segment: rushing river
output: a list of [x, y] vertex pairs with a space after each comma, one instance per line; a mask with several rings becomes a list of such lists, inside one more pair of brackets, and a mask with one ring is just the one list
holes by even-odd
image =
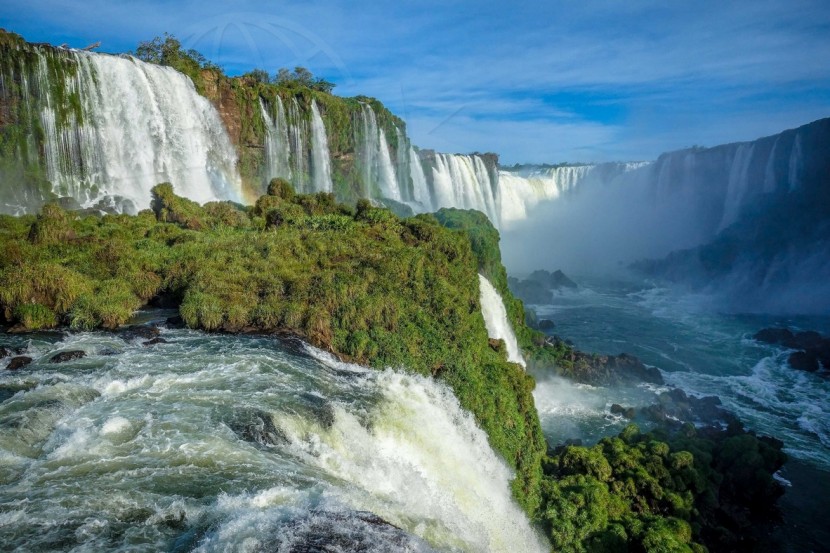
[[[752, 430], [782, 439], [790, 460], [779, 476], [789, 485], [781, 501], [785, 521], [770, 551], [826, 551], [830, 538], [821, 510], [815, 510], [830, 491], [830, 378], [791, 369], [787, 364], [788, 351], [756, 342], [750, 338], [762, 328], [776, 326], [830, 333], [830, 317], [785, 317], [721, 314], [706, 296], [676, 293], [649, 283], [578, 278], [580, 288], [555, 294], [553, 305], [532, 306], [540, 317], [553, 320], [557, 326], [550, 332], [572, 341], [580, 350], [609, 354], [630, 353], [662, 371], [666, 383], [696, 395], [715, 395]], [[665, 388], [650, 386], [607, 388], [578, 385], [554, 378], [540, 380], [534, 396], [547, 439], [553, 444], [578, 437], [590, 443], [620, 431], [629, 421], [610, 413], [610, 405], [643, 406], [655, 402], [654, 393]]]
[[[484, 434], [446, 388], [435, 381], [391, 370], [375, 371], [340, 363], [314, 348], [269, 337], [212, 335], [186, 330], [162, 330], [164, 342], [145, 347], [143, 339], [103, 332], [0, 337], [5, 346], [24, 347], [35, 362], [22, 370], [0, 372], [0, 543], [4, 551], [314, 551], [324, 544], [351, 543], [354, 551], [540, 551], [546, 549], [509, 493], [510, 470], [491, 449]], [[85, 358], [59, 364], [49, 362], [55, 352], [85, 350]]]

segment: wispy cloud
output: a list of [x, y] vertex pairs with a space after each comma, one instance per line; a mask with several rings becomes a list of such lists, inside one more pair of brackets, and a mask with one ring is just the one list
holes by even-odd
[[408, 121], [413, 140], [422, 146], [451, 151], [496, 150], [505, 162], [654, 158], [659, 152], [695, 144], [711, 145], [769, 134], [830, 114], [830, 11], [823, 0], [700, 1], [691, 3], [648, 1], [622, 3], [617, 1], [530, 3], [510, 7], [497, 2], [299, 2], [235, 2], [232, 7], [218, 0], [175, 2], [144, 0], [128, 4], [102, 1], [8, 0], [0, 8], [3, 24], [31, 39], [83, 46], [99, 39], [109, 51], [123, 51], [164, 32], [172, 32], [234, 74], [258, 67], [273, 71], [282, 66], [304, 65], [338, 83], [339, 94], [376, 96]]

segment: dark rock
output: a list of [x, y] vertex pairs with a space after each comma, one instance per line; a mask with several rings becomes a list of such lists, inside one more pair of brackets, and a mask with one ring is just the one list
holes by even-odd
[[558, 289], [563, 287], [575, 289], [579, 286], [568, 277], [560, 270], [556, 270], [551, 276], [551, 281], [553, 284], [553, 288]]
[[120, 354], [121, 352], [112, 348], [106, 347], [104, 347], [97, 352], [98, 355], [105, 356], [111, 356]]
[[657, 384], [663, 384], [663, 379], [658, 369], [651, 367], [647, 367], [636, 357], [625, 353], [615, 356], [588, 354], [575, 350], [569, 354], [568, 358], [572, 363], [572, 369], [564, 374], [579, 382], [595, 385], [609, 385], [625, 383], [636, 383], [645, 382]]
[[555, 324], [552, 320], [548, 319], [540, 319], [537, 324], [537, 329], [542, 331], [546, 331], [551, 330], [555, 328]]
[[538, 270], [531, 273], [526, 280], [535, 282], [549, 289], [557, 290], [563, 288], [578, 288], [577, 284], [565, 275], [561, 270], [557, 270], [552, 273], [544, 270]]
[[687, 395], [681, 388], [675, 388], [669, 391], [658, 394], [658, 402], [638, 410], [641, 416], [652, 421], [677, 427], [685, 423], [718, 427], [738, 423], [737, 417], [730, 412], [723, 409], [720, 399], [716, 396], [708, 396], [700, 398]]
[[812, 331], [803, 331], [805, 332], [800, 332], [795, 335], [793, 341], [793, 347], [808, 350], [821, 348], [824, 344], [826, 340], [818, 332]]
[[116, 332], [121, 338], [127, 341], [138, 339], [148, 340], [156, 337], [161, 333], [158, 327], [146, 325], [134, 325], [117, 329]]
[[18, 323], [8, 328], [6, 332], [10, 334], [21, 334], [29, 332], [29, 329], [21, 323]]
[[6, 347], [0, 346], [0, 359], [10, 356], [12, 353], [12, 351]]
[[805, 331], [794, 334], [788, 329], [775, 328], [777, 329], [764, 329], [758, 332], [754, 337], [758, 341], [782, 346], [790, 349], [799, 350], [791, 354], [788, 359], [789, 365], [795, 369], [811, 372], [815, 372], [824, 366], [825, 370], [830, 369], [830, 338], [823, 337], [816, 331]]
[[819, 363], [817, 355], [812, 352], [802, 351], [798, 351], [791, 354], [788, 358], [788, 362], [791, 367], [798, 370], [813, 372], [819, 371]]
[[618, 404], [612, 404], [610, 408], [611, 414], [618, 415], [628, 419], [633, 419], [636, 415], [636, 410], [633, 408], [626, 408]]
[[56, 354], [50, 358], [50, 363], [62, 363], [80, 359], [86, 356], [86, 352], [79, 350], [74, 350], [70, 351], [66, 351]]
[[7, 366], [7, 370], [17, 370], [26, 366], [33, 362], [33, 358], [26, 356], [18, 356], [12, 358]]
[[326, 399], [314, 394], [308, 393], [302, 393], [301, 397], [308, 408], [310, 408], [311, 415], [323, 428], [328, 429], [332, 427], [335, 420], [335, 414], [332, 404]]
[[182, 299], [181, 295], [169, 292], [163, 292], [150, 299], [148, 303], [151, 307], [163, 309], [177, 309], [181, 303]]
[[282, 522], [264, 542], [261, 551], [265, 553], [272, 553], [284, 551], [292, 553], [320, 553], [324, 552], [357, 553], [364, 553], [372, 551], [434, 551], [425, 542], [372, 513], [364, 511], [339, 512], [314, 510], [298, 518]]
[[503, 352], [505, 349], [505, 342], [500, 339], [488, 338], [488, 343], [490, 348], [497, 352]]
[[508, 287], [513, 294], [524, 302], [530, 304], [550, 304], [553, 300], [553, 294], [546, 286], [535, 281], [525, 280], [520, 281], [514, 278], [508, 278]]
[[229, 427], [242, 439], [249, 442], [269, 446], [274, 446], [282, 444], [287, 444], [289, 440], [282, 430], [276, 427], [270, 414], [264, 411], [256, 409], [240, 409], [235, 413], [233, 417], [228, 423]]
[[82, 209], [82, 207], [76, 199], [72, 197], [59, 197], [56, 202], [63, 210], [68, 211], [74, 211]]
[[174, 316], [166, 319], [165, 324], [168, 328], [185, 328], [186, 325], [182, 317], [178, 315]]
[[150, 346], [158, 344], [169, 343], [168, 340], [165, 339], [161, 337], [157, 337], [150, 340], [146, 341], [141, 344], [144, 346]]
[[784, 345], [791, 342], [794, 337], [793, 333], [788, 329], [784, 328], [767, 328], [761, 330], [753, 336], [753, 339], [762, 342], [770, 344], [777, 344]]

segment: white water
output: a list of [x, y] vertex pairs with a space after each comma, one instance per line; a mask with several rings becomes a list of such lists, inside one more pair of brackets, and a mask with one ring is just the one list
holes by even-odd
[[503, 226], [508, 226], [511, 222], [526, 219], [530, 210], [541, 202], [555, 200], [564, 194], [573, 190], [596, 169], [592, 164], [581, 166], [566, 166], [533, 170], [521, 173], [516, 173], [504, 170], [499, 172], [500, 210], [500, 221]]
[[367, 104], [361, 104], [360, 116], [355, 128], [355, 136], [358, 146], [358, 160], [363, 180], [364, 193], [366, 198], [386, 198], [401, 202], [404, 198], [392, 160], [385, 132], [377, 123], [377, 118], [371, 106]]
[[298, 191], [306, 193], [310, 175], [309, 158], [307, 152], [308, 122], [302, 117], [302, 113], [296, 98], [292, 98], [291, 102], [288, 109], [289, 136], [292, 164], [292, 183]]
[[271, 179], [277, 177], [291, 181], [291, 154], [288, 123], [281, 98], [277, 95], [273, 118], [269, 113], [264, 102], [260, 100], [262, 116], [266, 126], [265, 149], [265, 172], [264, 179], [266, 183]]
[[[307, 354], [284, 348], [272, 338], [213, 336], [185, 330], [162, 331], [167, 342], [149, 348], [108, 333], [78, 333], [57, 341], [34, 338], [27, 343], [35, 364], [18, 372], [0, 371], [0, 470], [0, 539], [9, 550], [28, 551], [73, 548], [77, 550], [169, 550], [175, 540], [187, 551], [243, 551], [305, 543], [337, 532], [366, 544], [370, 551], [542, 551], [547, 550], [510, 496], [511, 471], [489, 446], [487, 438], [446, 387], [433, 380], [389, 370], [380, 372], [334, 361], [328, 354], [306, 347]], [[59, 350], [85, 349], [88, 357], [58, 366], [47, 361]], [[274, 439], [266, 441], [247, 439], [239, 428], [265, 428], [272, 424]], [[360, 511], [369, 511], [402, 529], [362, 522]]]
[[325, 126], [319, 112], [316, 101], [312, 101], [312, 179], [314, 192], [331, 192], [333, 188], [331, 177], [331, 163]]
[[434, 164], [432, 170], [432, 179], [435, 201], [434, 208], [451, 207], [466, 209], [475, 209], [486, 214], [493, 224], [498, 225], [499, 219], [495, 194], [498, 184], [493, 182], [484, 162], [480, 156], [444, 154], [436, 153], [434, 159]]
[[509, 322], [503, 301], [498, 292], [483, 275], [479, 275], [480, 287], [480, 300], [483, 318], [490, 338], [504, 340], [506, 348], [508, 360], [526, 367], [525, 362], [521, 354], [516, 337]]
[[434, 211], [433, 205], [425, 174], [418, 154], [414, 148], [410, 146], [409, 150], [411, 179], [413, 184], [413, 201], [420, 206], [419, 212], [430, 212]]
[[236, 154], [217, 112], [208, 100], [199, 95], [188, 78], [172, 69], [145, 63], [132, 58], [82, 52], [67, 53], [78, 64], [77, 76], [67, 84], [67, 91], [79, 93], [85, 119], [82, 124], [73, 118], [59, 130], [55, 120], [54, 100], [50, 97], [46, 61], [40, 57], [37, 76], [41, 83], [41, 118], [45, 133], [44, 154], [48, 177], [57, 195], [74, 197], [87, 207], [106, 196], [119, 196], [128, 200], [138, 209], [150, 206], [150, 188], [161, 182], [170, 181], [178, 193], [200, 202], [221, 199], [241, 201], [241, 181], [236, 169]]

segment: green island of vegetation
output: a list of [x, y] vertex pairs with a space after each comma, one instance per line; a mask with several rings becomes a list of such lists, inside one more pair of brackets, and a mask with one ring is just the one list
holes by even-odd
[[545, 531], [555, 551], [692, 551], [749, 549], [748, 528], [769, 514], [782, 489], [771, 476], [784, 462], [780, 442], [758, 437], [733, 424], [726, 430], [683, 428], [643, 434], [634, 426], [593, 446], [548, 447], [543, 437], [533, 399], [534, 377], [506, 359], [502, 342], [489, 340], [481, 313], [477, 273], [485, 275], [500, 292], [523, 351], [537, 373], [544, 370], [573, 375], [571, 346], [546, 341], [544, 335], [526, 325], [523, 305], [507, 290], [507, 276], [500, 257], [498, 233], [482, 213], [452, 209], [403, 219], [362, 199], [354, 208], [336, 202], [332, 194], [297, 195], [289, 183], [275, 178], [255, 205], [246, 207], [228, 202], [199, 204], [175, 195], [169, 182], [154, 187], [152, 209], [129, 215], [82, 216], [48, 203], [37, 216], [0, 216], [0, 321], [20, 332], [64, 326], [77, 330], [110, 329], [127, 323], [136, 309], [160, 298], [175, 303], [186, 326], [207, 331], [291, 333], [346, 360], [378, 368], [395, 367], [443, 380], [487, 433], [492, 446], [516, 472], [511, 486], [516, 500]]

